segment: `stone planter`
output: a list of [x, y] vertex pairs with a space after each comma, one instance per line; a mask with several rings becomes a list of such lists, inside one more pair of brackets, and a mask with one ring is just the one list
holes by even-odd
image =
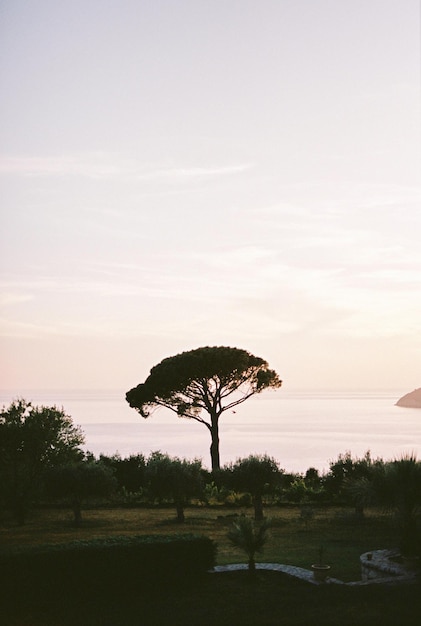
[[325, 582], [328, 575], [330, 571], [331, 567], [330, 565], [318, 564], [313, 564], [311, 567], [313, 574], [314, 580], [321, 583]]

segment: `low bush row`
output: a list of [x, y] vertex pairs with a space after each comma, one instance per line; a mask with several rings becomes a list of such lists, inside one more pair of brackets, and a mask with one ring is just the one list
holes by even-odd
[[8, 549], [2, 550], [0, 554], [0, 587], [7, 597], [13, 596], [19, 589], [19, 596], [35, 594], [39, 598], [63, 593], [68, 594], [117, 593], [139, 591], [143, 588], [151, 588], [157, 584], [192, 580], [214, 566], [216, 555], [216, 544], [210, 539], [203, 536], [187, 534], [178, 535], [151, 535], [78, 541], [65, 544]]

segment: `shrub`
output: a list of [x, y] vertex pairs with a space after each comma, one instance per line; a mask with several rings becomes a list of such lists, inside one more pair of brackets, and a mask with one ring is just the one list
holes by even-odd
[[262, 552], [267, 539], [267, 531], [270, 526], [270, 520], [265, 520], [258, 525], [251, 518], [244, 516], [240, 516], [233, 524], [227, 535], [228, 538], [233, 545], [245, 551], [248, 557], [248, 564], [249, 572], [253, 574], [255, 570], [255, 554]]
[[64, 590], [67, 595], [74, 593], [118, 593], [122, 591], [138, 591], [145, 587], [149, 588], [159, 582], [173, 583], [192, 579], [205, 572], [215, 564], [216, 546], [212, 540], [203, 536], [193, 535], [146, 535], [133, 537], [117, 537], [87, 541], [78, 541], [66, 544], [4, 550], [0, 554], [0, 587], [7, 595], [20, 594], [33, 594], [37, 597], [54, 595]]

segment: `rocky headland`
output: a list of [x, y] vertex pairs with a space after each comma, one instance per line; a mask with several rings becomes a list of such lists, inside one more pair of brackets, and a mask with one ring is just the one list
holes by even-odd
[[396, 406], [406, 407], [411, 408], [421, 408], [421, 387], [411, 392], [404, 395], [396, 402]]

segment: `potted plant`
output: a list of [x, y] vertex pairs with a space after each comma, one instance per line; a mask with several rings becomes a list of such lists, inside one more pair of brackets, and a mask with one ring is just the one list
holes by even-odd
[[316, 564], [312, 564], [311, 568], [313, 572], [314, 579], [318, 582], [325, 582], [331, 567], [331, 566], [324, 563], [323, 554], [324, 556], [324, 549], [323, 545], [320, 545], [318, 553], [318, 560]]

